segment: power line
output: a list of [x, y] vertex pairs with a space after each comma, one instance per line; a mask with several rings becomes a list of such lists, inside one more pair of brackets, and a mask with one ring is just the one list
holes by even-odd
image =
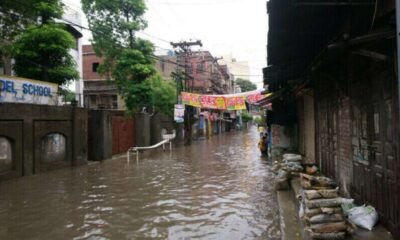
[[[94, 32], [100, 35], [104, 35], [104, 33], [95, 31], [89, 28], [90, 27], [83, 26], [79, 24], [73, 22], [64, 18], [57, 18], [57, 20], [60, 20], [65, 22], [73, 26], [90, 31], [90, 32]], [[187, 67], [186, 65], [182, 65], [172, 61], [163, 59], [164, 58], [152, 54], [151, 56], [153, 59], [171, 63], [176, 65], [179, 67], [185, 68]], [[215, 73], [210, 71], [204, 70], [199, 69], [195, 71], [211, 74], [213, 74]], [[146, 35], [162, 40], [162, 41], [170, 43], [170, 42], [164, 39], [159, 38], [149, 34], [142, 32], [143, 33]], [[261, 75], [239, 75], [233, 74], [231, 75], [238, 76], [245, 76], [249, 77], [254, 76], [263, 76]], [[44, 65], [27, 60], [28, 61], [36, 65], [44, 67], [42, 66]], [[155, 47], [166, 50], [171, 50], [169, 49], [162, 48], [154, 44]], [[14, 13], [9, 13], [12, 14], [16, 14]], [[15, 0], [17, 1], [19, 0]]]

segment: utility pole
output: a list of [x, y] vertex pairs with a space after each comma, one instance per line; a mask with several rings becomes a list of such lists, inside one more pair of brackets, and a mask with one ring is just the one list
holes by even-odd
[[[175, 43], [172, 42], [170, 43], [174, 49], [180, 49], [175, 51], [177, 55], [178, 69], [181, 64], [183, 59], [184, 65], [184, 77], [185, 81], [184, 88], [185, 91], [190, 92], [193, 90], [193, 77], [189, 73], [189, 59], [192, 52], [191, 49], [192, 46], [203, 46], [200, 40], [195, 41], [186, 41]], [[184, 145], [191, 145], [192, 135], [193, 113], [195, 108], [191, 106], [185, 105], [184, 124]], [[192, 80], [192, 84], [190, 87], [190, 80]], [[178, 96], [181, 92], [177, 92]]]

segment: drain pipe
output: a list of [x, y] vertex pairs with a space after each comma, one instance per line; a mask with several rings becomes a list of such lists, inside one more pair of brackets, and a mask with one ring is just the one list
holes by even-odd
[[400, 0], [395, 0], [396, 4], [395, 3], [396, 21], [396, 37], [397, 45], [396, 43], [397, 49], [397, 85], [398, 93], [397, 91], [398, 97], [398, 111], [400, 115], [400, 34]]

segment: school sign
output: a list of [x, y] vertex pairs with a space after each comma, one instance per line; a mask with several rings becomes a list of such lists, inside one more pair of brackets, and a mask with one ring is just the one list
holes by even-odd
[[28, 79], [5, 76], [0, 76], [0, 102], [25, 103], [35, 104], [50, 105], [57, 105], [58, 101], [58, 84], [51, 83], [39, 81]]

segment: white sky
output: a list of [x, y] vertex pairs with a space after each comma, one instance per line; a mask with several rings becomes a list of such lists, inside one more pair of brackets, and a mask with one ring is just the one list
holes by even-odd
[[[260, 88], [262, 85], [262, 68], [266, 66], [267, 21], [266, 6], [266, 0], [145, 0], [148, 9], [146, 13], [145, 17], [148, 22], [148, 26], [140, 36], [150, 40], [156, 45], [157, 52], [167, 49], [171, 49], [169, 42], [177, 42], [183, 40], [201, 40], [203, 44], [203, 50], [209, 50], [213, 56], [218, 57], [224, 55], [231, 54], [239, 61], [249, 61], [250, 73], [249, 79], [255, 83]], [[64, 0], [65, 3], [72, 8], [79, 9], [80, 5], [80, 0]], [[87, 43], [91, 33], [84, 31], [84, 43]], [[82, 25], [87, 26], [86, 20]]]

